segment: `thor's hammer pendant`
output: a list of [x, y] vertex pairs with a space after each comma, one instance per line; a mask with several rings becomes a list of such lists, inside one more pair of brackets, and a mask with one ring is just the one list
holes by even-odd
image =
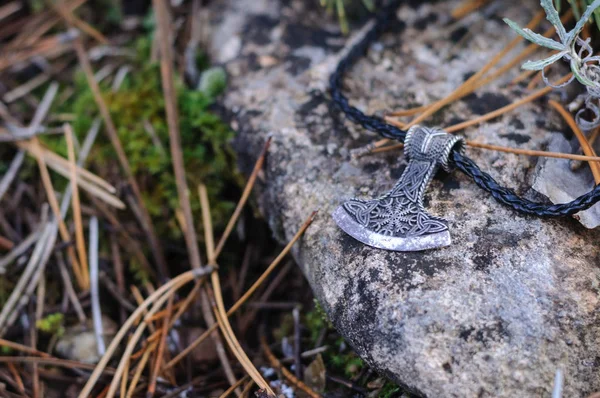
[[378, 248], [396, 251], [418, 251], [443, 247], [452, 244], [446, 220], [429, 214], [424, 210], [423, 199], [425, 190], [440, 166], [447, 171], [451, 170], [448, 160], [452, 150], [462, 150], [465, 142], [462, 138], [451, 135], [438, 128], [431, 129], [415, 125], [407, 133], [404, 149], [408, 164], [400, 179], [391, 191], [379, 198], [372, 200], [353, 199], [344, 203], [332, 215], [339, 227], [354, 238], [368, 245]]

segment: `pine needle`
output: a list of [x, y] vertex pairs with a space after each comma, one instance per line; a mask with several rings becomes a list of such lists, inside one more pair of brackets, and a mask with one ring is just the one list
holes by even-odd
[[[214, 271], [211, 275], [211, 279], [216, 305], [214, 309], [216, 318], [223, 335], [231, 350], [248, 374], [260, 388], [265, 389], [270, 395], [275, 395], [269, 385], [264, 379], [260, 373], [252, 363], [243, 349], [233, 331], [228, 319], [224, 305], [218, 272]], [[201, 184], [198, 188], [201, 206], [206, 248], [209, 265], [214, 266], [216, 270], [218, 267], [216, 263], [212, 222], [210, 211], [210, 205], [207, 192], [205, 185]]]
[[64, 124], [64, 129], [68, 152], [68, 159], [70, 164], [72, 192], [72, 200], [73, 216], [75, 227], [76, 246], [81, 263], [82, 277], [85, 284], [85, 290], [89, 289], [90, 283], [87, 259], [87, 254], [85, 246], [85, 239], [83, 230], [83, 226], [79, 193], [77, 182], [77, 172], [75, 154], [73, 139], [73, 132], [69, 124]]

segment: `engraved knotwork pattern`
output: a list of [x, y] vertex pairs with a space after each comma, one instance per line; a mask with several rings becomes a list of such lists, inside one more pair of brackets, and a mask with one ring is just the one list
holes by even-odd
[[448, 160], [452, 149], [462, 150], [464, 142], [460, 137], [452, 136], [437, 128], [430, 129], [414, 125], [407, 134], [405, 142], [405, 155], [409, 162], [401, 178], [392, 190], [382, 197], [369, 201], [354, 199], [345, 203], [343, 207], [350, 216], [362, 227], [368, 230], [385, 236], [396, 237], [416, 237], [444, 232], [448, 229], [444, 219], [427, 214], [423, 206], [423, 197], [425, 190], [438, 168], [442, 167], [447, 170], [451, 169]]
[[421, 203], [420, 198], [435, 168], [434, 164], [423, 161], [412, 161], [394, 188], [383, 197], [368, 201], [354, 199], [345, 203], [344, 208], [359, 224], [368, 229], [386, 236], [398, 237], [419, 236], [441, 232], [447, 230], [447, 226], [442, 219], [431, 216], [426, 213]]

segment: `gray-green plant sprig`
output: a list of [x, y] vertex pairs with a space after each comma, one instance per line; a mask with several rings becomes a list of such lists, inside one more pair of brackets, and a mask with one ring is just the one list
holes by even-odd
[[[600, 56], [594, 56], [594, 52], [590, 45], [590, 39], [582, 40], [579, 35], [592, 14], [600, 5], [600, 0], [596, 0], [589, 5], [573, 29], [567, 32], [554, 5], [552, 0], [541, 0], [541, 5], [545, 11], [547, 19], [555, 28], [560, 41], [545, 37], [526, 28], [522, 28], [515, 22], [507, 18], [503, 20], [520, 35], [527, 40], [538, 45], [558, 52], [545, 59], [534, 61], [529, 61], [522, 65], [522, 68], [528, 70], [541, 71], [545, 84], [554, 87], [562, 87], [569, 84], [575, 79], [585, 86], [588, 94], [585, 103], [587, 109], [593, 112], [595, 116], [592, 121], [588, 121], [583, 118], [584, 108], [577, 113], [577, 122], [582, 129], [587, 130], [600, 126], [600, 109], [596, 103], [600, 98], [600, 68], [598, 64]], [[544, 72], [547, 67], [562, 59], [567, 60], [570, 64], [570, 68], [573, 74], [571, 78], [563, 84], [557, 86], [552, 84], [546, 77]]]

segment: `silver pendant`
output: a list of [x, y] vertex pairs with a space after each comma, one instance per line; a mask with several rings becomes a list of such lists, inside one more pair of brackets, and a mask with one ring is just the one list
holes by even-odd
[[415, 125], [407, 132], [404, 151], [408, 164], [400, 179], [391, 191], [379, 198], [372, 200], [353, 199], [344, 203], [333, 213], [333, 217], [340, 228], [356, 239], [370, 246], [393, 251], [419, 251], [447, 246], [452, 243], [446, 220], [429, 214], [424, 210], [423, 199], [425, 190], [440, 166], [450, 172], [448, 161], [451, 150], [456, 147], [462, 151], [465, 142], [461, 137], [453, 136], [437, 128], [431, 129]]

